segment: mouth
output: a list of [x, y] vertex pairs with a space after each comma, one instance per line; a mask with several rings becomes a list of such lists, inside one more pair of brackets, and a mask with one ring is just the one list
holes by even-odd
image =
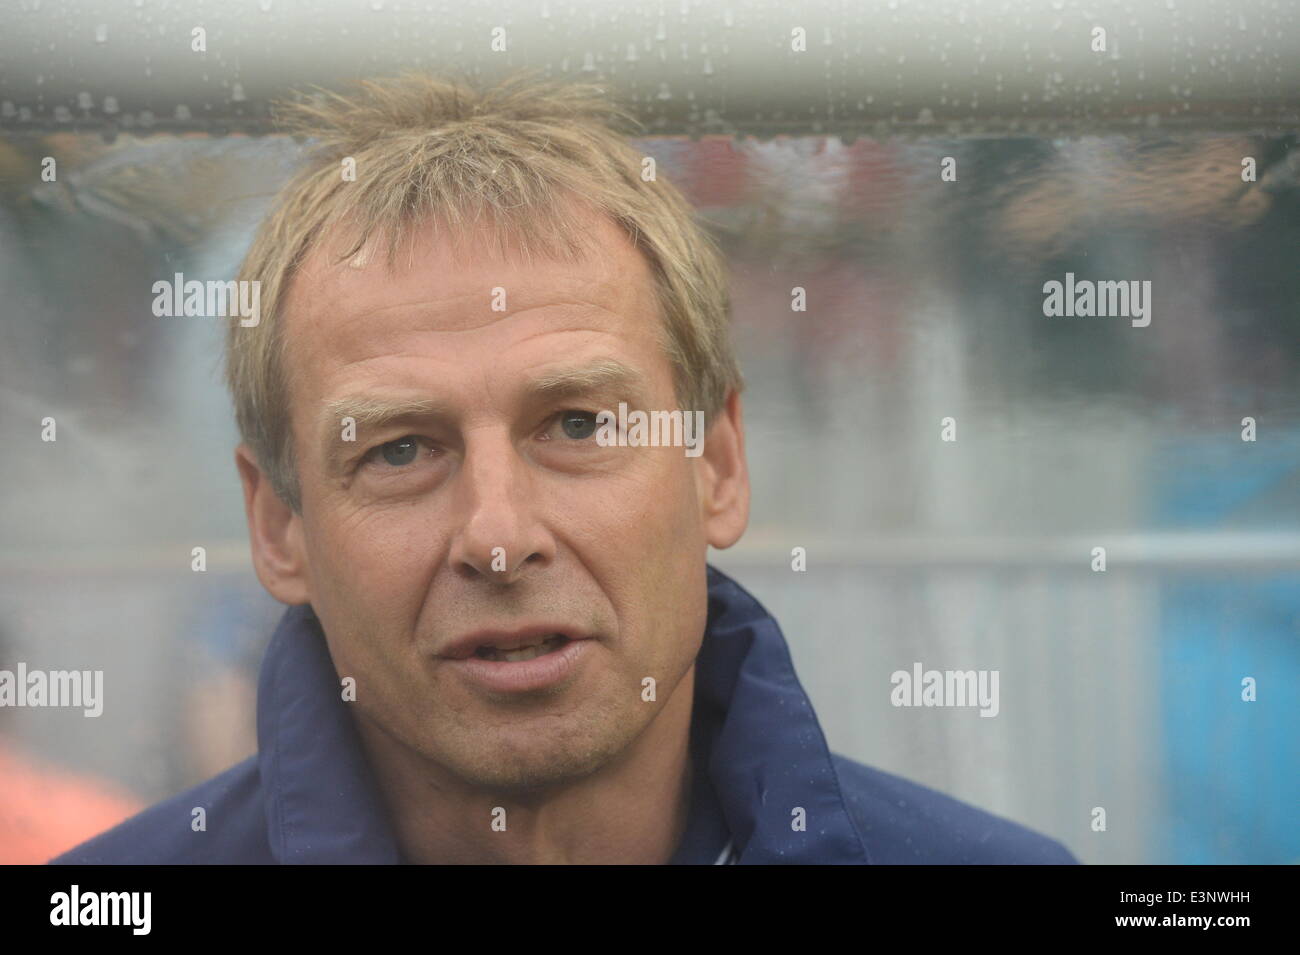
[[538, 637], [536, 642], [527, 645], [513, 647], [508, 649], [490, 645], [480, 645], [474, 651], [474, 656], [479, 659], [496, 662], [514, 663], [528, 661], [557, 651], [570, 642], [569, 638], [559, 632]]
[[442, 654], [451, 674], [482, 692], [499, 699], [544, 691], [552, 694], [576, 680], [598, 654], [596, 647], [599, 641], [594, 634], [556, 629], [557, 622], [546, 622], [512, 631], [498, 630], [482, 630], [454, 641]]
[[585, 642], [592, 635], [576, 630], [556, 619], [510, 628], [485, 628], [456, 638], [443, 647], [439, 656], [455, 660], [477, 659], [491, 662], [506, 663], [525, 662], [563, 650], [567, 644]]

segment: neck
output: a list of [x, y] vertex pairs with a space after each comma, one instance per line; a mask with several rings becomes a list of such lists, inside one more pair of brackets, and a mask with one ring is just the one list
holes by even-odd
[[[544, 792], [502, 793], [472, 787], [363, 719], [358, 720], [359, 733], [387, 803], [397, 839], [407, 861], [425, 864], [663, 864], [673, 856], [685, 829], [690, 808], [691, 766], [689, 747], [694, 675], [693, 665], [661, 710], [623, 754], [593, 774]], [[505, 829], [491, 825], [502, 815], [504, 809]]]

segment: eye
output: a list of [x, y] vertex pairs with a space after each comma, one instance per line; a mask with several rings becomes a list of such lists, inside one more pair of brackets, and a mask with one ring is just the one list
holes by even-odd
[[590, 412], [571, 410], [561, 413], [559, 419], [561, 427], [567, 437], [576, 440], [582, 440], [590, 437], [595, 433], [597, 426], [597, 414]]
[[419, 452], [420, 442], [414, 435], [409, 435], [381, 445], [377, 450], [386, 463], [394, 467], [403, 467], [414, 462]]

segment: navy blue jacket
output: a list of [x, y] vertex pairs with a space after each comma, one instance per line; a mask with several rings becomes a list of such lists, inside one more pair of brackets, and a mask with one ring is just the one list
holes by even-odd
[[[798, 682], [784, 638], [775, 620], [754, 598], [723, 573], [709, 567], [709, 620], [697, 666], [691, 745], [695, 783], [688, 825], [673, 863], [809, 863], [1076, 863], [1060, 843], [922, 786], [831, 753], [808, 698]], [[270, 642], [260, 675], [257, 706], [258, 754], [200, 785], [159, 803], [52, 861], [56, 863], [404, 863], [339, 684], [318, 621], [308, 605], [288, 609]], [[190, 828], [195, 806], [206, 810], [206, 831]], [[791, 827], [795, 807], [806, 810], [805, 829]]]

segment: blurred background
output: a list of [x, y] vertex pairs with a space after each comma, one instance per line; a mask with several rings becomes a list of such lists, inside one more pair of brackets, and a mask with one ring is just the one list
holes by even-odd
[[[1035, 5], [1033, 12], [986, 10], [981, 3], [812, 5], [805, 11], [685, 3], [451, 11], [441, 5], [233, 3], [227, 11], [127, 2], [113, 8], [6, 2], [0, 72], [0, 668], [103, 669], [105, 713], [89, 721], [77, 710], [0, 708], [0, 856], [45, 858], [253, 753], [256, 668], [281, 609], [251, 573], [217, 321], [153, 316], [153, 282], [173, 276], [230, 278], [274, 192], [291, 174], [305, 146], [270, 131], [264, 102], [293, 86], [453, 64], [483, 78], [532, 62], [557, 74], [606, 79], [647, 125], [637, 144], [696, 204], [732, 267], [735, 338], [744, 369], [754, 516], [741, 544], [711, 558], [775, 613], [832, 748], [1060, 838], [1085, 863], [1286, 863], [1300, 861], [1300, 306], [1300, 24], [1293, 4]], [[1000, 670], [1001, 713], [890, 706], [890, 674], [917, 660], [928, 668]], [[1151, 281], [1152, 320], [1044, 317], [1043, 285], [1070, 272], [1082, 279]], [[515, 44], [494, 61], [487, 34], [500, 18]], [[1103, 60], [1089, 47], [1093, 21], [1111, 24]], [[808, 53], [791, 52], [791, 27], [807, 19]], [[190, 51], [191, 24], [207, 24], [208, 50]], [[44, 417], [57, 419], [57, 442], [40, 441]], [[207, 549], [207, 572], [191, 571], [196, 546]], [[956, 419], [957, 441], [939, 439], [945, 417]], [[791, 570], [794, 547], [807, 550], [807, 571]], [[793, 288], [806, 289], [807, 311], [791, 310]], [[1107, 548], [1106, 571], [1093, 570], [1093, 547]], [[1244, 678], [1256, 680], [1258, 700], [1242, 701]], [[1106, 831], [1093, 831], [1093, 807], [1106, 809]], [[45, 157], [56, 159], [57, 180], [41, 180]]]

